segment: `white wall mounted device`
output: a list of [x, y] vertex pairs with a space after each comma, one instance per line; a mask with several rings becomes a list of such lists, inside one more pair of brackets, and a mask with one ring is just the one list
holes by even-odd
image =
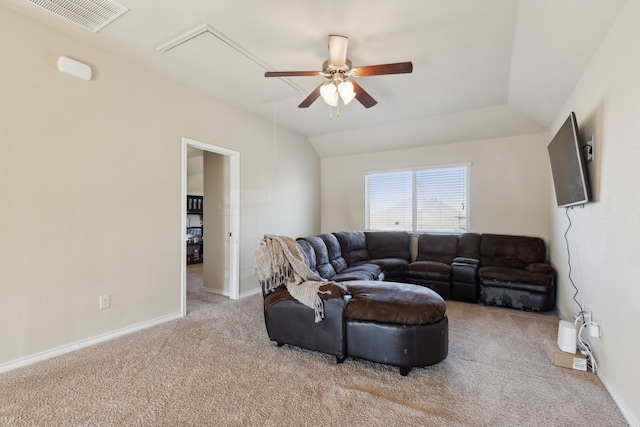
[[58, 67], [59, 71], [88, 81], [92, 79], [92, 70], [90, 66], [81, 62], [72, 59], [64, 56], [60, 56], [58, 60]]

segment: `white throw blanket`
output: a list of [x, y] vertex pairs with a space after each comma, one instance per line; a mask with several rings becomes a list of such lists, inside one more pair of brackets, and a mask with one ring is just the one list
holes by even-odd
[[320, 286], [328, 282], [313, 272], [308, 266], [307, 257], [295, 240], [289, 237], [266, 234], [253, 253], [260, 283], [266, 294], [282, 285], [286, 287], [293, 298], [315, 310], [315, 321], [320, 322], [324, 316], [323, 303], [318, 293], [332, 293], [328, 291], [319, 291]]

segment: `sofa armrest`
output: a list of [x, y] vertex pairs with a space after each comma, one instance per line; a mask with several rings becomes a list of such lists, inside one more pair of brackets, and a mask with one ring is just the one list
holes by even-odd
[[[319, 294], [321, 299], [325, 300], [335, 298], [341, 298], [345, 296], [345, 295], [349, 295], [349, 291], [344, 284], [333, 281], [322, 285], [319, 289], [323, 292]], [[323, 293], [328, 290], [331, 293]]]
[[[452, 282], [463, 283], [476, 284], [477, 271], [479, 262], [477, 260], [469, 258], [456, 258], [452, 264]], [[476, 262], [467, 262], [467, 260], [472, 261]]]
[[479, 264], [479, 259], [473, 258], [461, 257], [457, 257], [454, 259], [454, 263], [463, 264], [468, 264], [478, 266]]
[[[330, 291], [330, 293], [321, 292], [319, 295], [322, 300], [326, 300], [338, 298], [344, 299], [345, 295], [349, 295], [347, 288], [342, 284], [335, 282], [328, 282], [319, 287], [320, 291]], [[284, 286], [280, 286], [269, 294], [264, 296], [264, 306], [265, 310], [282, 301], [295, 301], [295, 300]]]
[[265, 323], [270, 340], [275, 341], [280, 345], [287, 344], [334, 355], [338, 358], [343, 358], [346, 354], [346, 338], [345, 333], [346, 327], [345, 312], [347, 301], [343, 298], [332, 298], [324, 301], [324, 318], [319, 322], [314, 322], [314, 310], [295, 300], [283, 300], [265, 310]]
[[477, 272], [479, 264], [479, 260], [472, 258], [457, 257], [452, 264], [451, 287], [451, 298], [457, 300], [463, 301], [476, 302], [478, 298]]

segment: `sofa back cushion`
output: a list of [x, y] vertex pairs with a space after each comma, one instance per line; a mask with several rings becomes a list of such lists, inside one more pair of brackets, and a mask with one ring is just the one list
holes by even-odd
[[422, 234], [418, 237], [416, 261], [431, 261], [446, 264], [451, 264], [456, 256], [458, 239], [457, 235]]
[[360, 231], [348, 231], [346, 232], [337, 232], [333, 233], [337, 239], [340, 245], [342, 256], [345, 260], [348, 266], [367, 261], [370, 259], [369, 253], [366, 246], [366, 240], [364, 232]]
[[308, 242], [313, 248], [315, 252], [316, 260], [316, 269], [319, 275], [324, 278], [330, 280], [336, 273], [335, 269], [330, 262], [328, 251], [326, 246], [324, 242], [320, 237], [314, 236], [301, 238]]
[[309, 268], [316, 274], [319, 274], [316, 267], [316, 258], [315, 251], [311, 244], [302, 238], [297, 238], [297, 242], [306, 256], [307, 258]]
[[480, 256], [480, 247], [481, 235], [476, 233], [463, 233], [458, 236], [458, 240], [457, 251], [456, 256], [459, 257], [475, 259], [479, 260]]
[[546, 246], [542, 239], [534, 237], [503, 235], [483, 234], [481, 238], [480, 247], [480, 267], [489, 266], [519, 268], [521, 269], [530, 264], [535, 263], [544, 263], [546, 258]]
[[369, 255], [372, 260], [390, 258], [397, 258], [402, 259], [408, 262], [411, 260], [410, 245], [410, 234], [405, 231], [365, 231], [366, 244]]
[[328, 233], [326, 234], [322, 234], [319, 236], [325, 244], [327, 248], [330, 263], [333, 267], [336, 273], [339, 273], [347, 267], [347, 263], [342, 255], [341, 249], [338, 239], [332, 234]]

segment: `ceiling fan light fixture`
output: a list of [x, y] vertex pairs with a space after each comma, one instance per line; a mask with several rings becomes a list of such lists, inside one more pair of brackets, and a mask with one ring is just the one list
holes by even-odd
[[338, 86], [338, 91], [343, 102], [347, 106], [355, 97], [355, 92], [353, 83], [349, 79], [341, 82]]
[[320, 94], [325, 103], [333, 107], [337, 106], [339, 97], [338, 90], [336, 86], [333, 81], [328, 81], [323, 84], [320, 88]]
[[270, 71], [265, 73], [265, 77], [319, 76], [326, 77], [328, 81], [317, 86], [298, 107], [307, 108], [320, 97], [331, 107], [338, 107], [337, 115], [339, 115], [339, 99], [347, 106], [355, 97], [365, 108], [371, 108], [378, 102], [357, 83], [349, 78], [354, 77], [376, 76], [392, 74], [404, 74], [413, 72], [413, 64], [409, 62], [393, 63], [377, 65], [362, 66], [354, 68], [351, 61], [347, 57], [348, 38], [340, 35], [329, 35], [328, 45], [329, 51], [329, 59], [324, 61], [321, 71]]

